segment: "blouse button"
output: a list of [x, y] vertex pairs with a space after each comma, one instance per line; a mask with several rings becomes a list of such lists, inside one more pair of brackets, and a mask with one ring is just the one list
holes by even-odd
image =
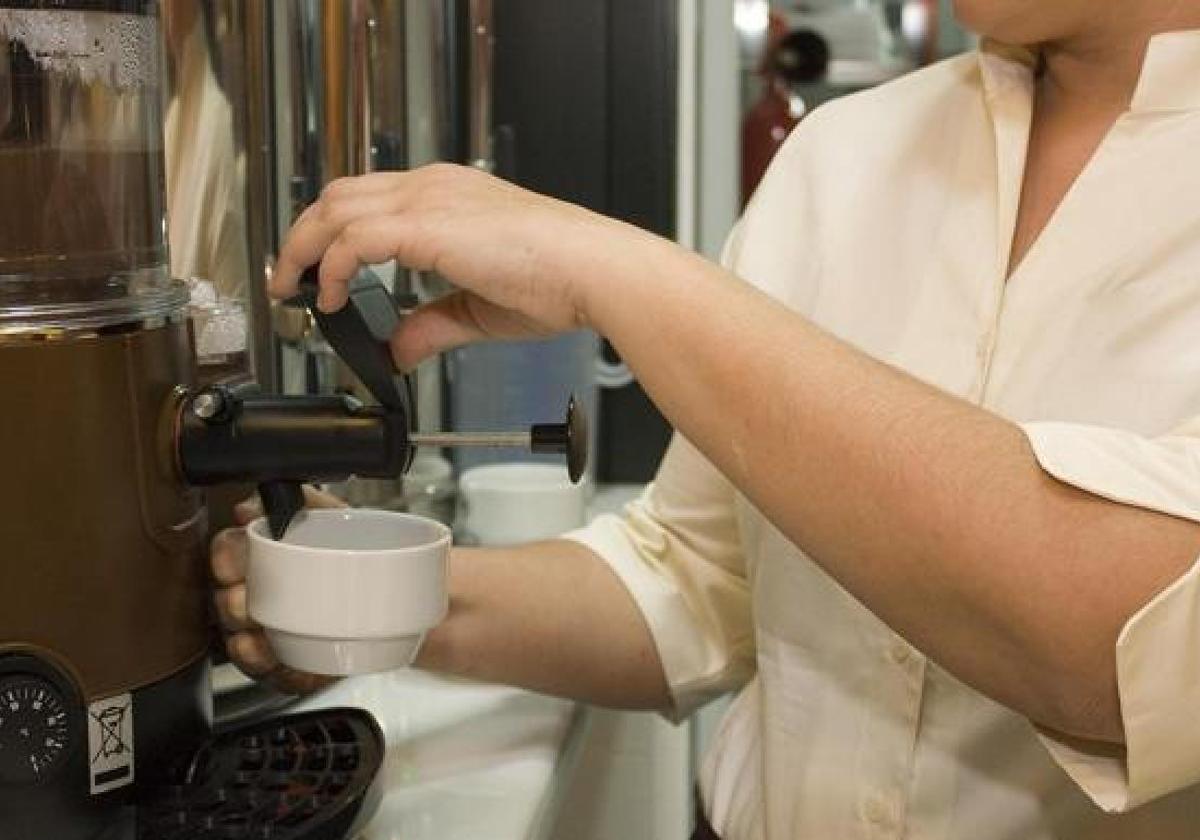
[[985, 362], [989, 356], [991, 351], [993, 337], [991, 331], [983, 333], [977, 342], [977, 357], [980, 362]]
[[867, 821], [875, 826], [886, 827], [892, 823], [892, 812], [887, 803], [882, 796], [875, 795], [868, 798], [864, 804], [864, 815]]

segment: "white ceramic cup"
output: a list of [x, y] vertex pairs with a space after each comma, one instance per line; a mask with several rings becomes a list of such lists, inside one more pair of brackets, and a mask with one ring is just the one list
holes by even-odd
[[556, 537], [585, 523], [586, 507], [585, 485], [571, 483], [565, 467], [551, 464], [514, 462], [477, 466], [464, 471], [459, 482], [459, 509], [457, 525], [462, 540], [469, 543], [495, 546], [510, 545]]
[[282, 542], [272, 539], [265, 518], [248, 526], [247, 606], [250, 617], [260, 624], [280, 661], [290, 667], [317, 674], [346, 675], [389, 670], [411, 664], [427, 631], [442, 621], [448, 609], [447, 568], [452, 533], [443, 524], [420, 516], [379, 510], [347, 508], [303, 511], [295, 518]]

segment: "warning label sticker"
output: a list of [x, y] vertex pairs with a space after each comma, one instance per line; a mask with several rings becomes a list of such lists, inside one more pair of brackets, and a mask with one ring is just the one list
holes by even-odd
[[134, 757], [133, 703], [131, 694], [127, 693], [91, 703], [88, 708], [88, 737], [90, 768], [90, 790], [93, 795], [107, 792], [131, 784], [134, 779]]

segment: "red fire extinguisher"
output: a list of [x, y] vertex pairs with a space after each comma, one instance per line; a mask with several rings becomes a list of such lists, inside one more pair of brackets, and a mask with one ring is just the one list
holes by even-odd
[[762, 67], [764, 82], [761, 96], [744, 117], [742, 128], [742, 165], [741, 194], [743, 205], [747, 202], [764, 174], [771, 160], [792, 129], [804, 115], [807, 106], [795, 91], [795, 86], [820, 80], [826, 73], [830, 57], [827, 43], [821, 35], [811, 30], [797, 30], [787, 34], [770, 46]]

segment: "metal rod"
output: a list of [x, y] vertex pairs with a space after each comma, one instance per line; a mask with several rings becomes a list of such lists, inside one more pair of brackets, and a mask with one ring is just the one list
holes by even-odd
[[510, 432], [426, 432], [410, 433], [409, 438], [410, 443], [416, 446], [518, 448], [529, 449], [532, 445], [532, 434], [528, 431]]
[[489, 172], [494, 169], [493, 145], [494, 49], [493, 21], [494, 17], [493, 0], [469, 0], [469, 23], [470, 29], [469, 44], [470, 54], [469, 77], [469, 161], [471, 165]]
[[275, 174], [272, 153], [275, 143], [274, 99], [273, 95], [272, 4], [266, 0], [250, 0], [231, 6], [236, 16], [240, 4], [241, 20], [236, 22], [243, 41], [240, 45], [245, 97], [240, 104], [240, 140], [245, 162], [245, 200], [247, 249], [249, 258], [247, 290], [251, 329], [250, 353], [255, 379], [265, 388], [273, 392], [277, 388], [276, 349], [272, 324], [270, 303], [266, 295], [268, 268], [278, 248], [278, 233], [276, 229]]

